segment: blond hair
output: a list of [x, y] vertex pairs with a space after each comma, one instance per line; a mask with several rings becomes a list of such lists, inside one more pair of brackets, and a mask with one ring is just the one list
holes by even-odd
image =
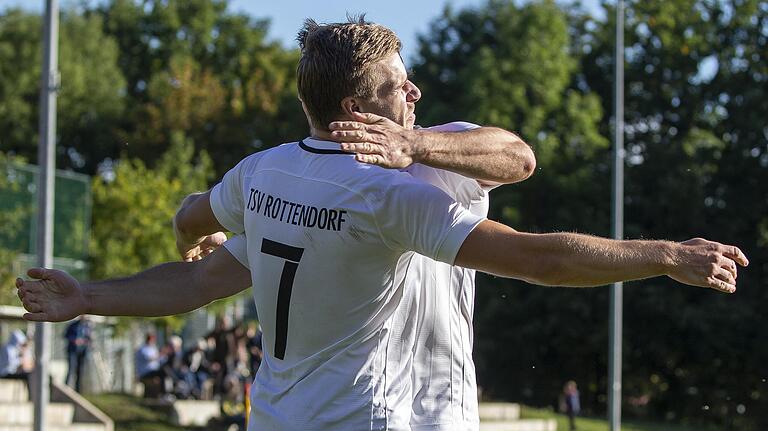
[[323, 130], [342, 113], [341, 102], [345, 97], [358, 97], [368, 99], [374, 95], [379, 75], [370, 67], [393, 53], [399, 53], [401, 48], [401, 40], [389, 29], [381, 25], [365, 22], [364, 15], [359, 17], [348, 17], [348, 23], [319, 24], [311, 19], [307, 19], [297, 37], [302, 54], [297, 67], [297, 83], [299, 96], [305, 106], [313, 126]]

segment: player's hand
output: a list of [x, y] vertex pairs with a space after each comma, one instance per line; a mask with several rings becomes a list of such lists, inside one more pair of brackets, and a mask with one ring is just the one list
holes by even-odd
[[188, 262], [200, 260], [210, 254], [227, 241], [227, 236], [222, 232], [217, 232], [211, 235], [205, 236], [191, 243], [186, 243], [177, 237], [177, 247], [181, 256], [184, 261]]
[[696, 238], [680, 243], [676, 255], [676, 261], [668, 275], [676, 281], [691, 285], [709, 288], [727, 293], [734, 293], [736, 289], [736, 281], [738, 273], [737, 266], [747, 267], [749, 261], [738, 247], [730, 245], [725, 245], [700, 238]]
[[26, 273], [34, 280], [24, 280], [20, 278], [16, 279], [17, 294], [28, 313], [24, 314], [23, 318], [32, 321], [46, 321], [57, 322], [66, 321], [88, 312], [88, 303], [80, 283], [64, 271], [40, 268], [31, 268]]
[[352, 112], [355, 121], [339, 121], [330, 123], [329, 127], [331, 140], [340, 142], [342, 150], [356, 154], [356, 160], [361, 162], [380, 166], [385, 168], [396, 169], [405, 168], [418, 161], [422, 152], [416, 132], [408, 129], [384, 117], [369, 113], [362, 113]]

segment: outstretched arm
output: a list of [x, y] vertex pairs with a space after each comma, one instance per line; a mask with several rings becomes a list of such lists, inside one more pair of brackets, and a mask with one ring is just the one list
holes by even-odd
[[733, 293], [736, 288], [737, 265], [748, 266], [748, 260], [738, 248], [701, 239], [695, 239], [681, 243], [662, 241], [622, 241], [571, 233], [534, 234], [518, 232], [502, 224], [491, 221], [484, 221], [477, 226], [465, 240], [455, 260], [455, 264], [493, 274], [522, 280], [535, 284], [557, 286], [597, 286], [617, 282], [666, 275], [682, 283]]
[[162, 264], [140, 273], [128, 277], [96, 282], [80, 283], [65, 272], [51, 269], [35, 268], [29, 270], [28, 274], [33, 280], [16, 279], [17, 293], [28, 313], [24, 315], [24, 319], [36, 321], [65, 321], [82, 314], [91, 314], [113, 316], [140, 316], [149, 317], [171, 315], [192, 311], [217, 299], [233, 295], [251, 286], [250, 272], [231, 255], [223, 246], [204, 259], [189, 263], [178, 262]]
[[340, 121], [331, 123], [329, 139], [341, 142], [342, 150], [357, 153], [357, 161], [394, 169], [404, 168], [414, 163], [418, 163], [458, 173], [464, 176], [476, 179], [482, 183], [513, 183], [523, 181], [533, 174], [536, 162], [532, 149], [515, 134], [496, 127], [484, 127], [456, 132], [445, 132], [421, 129], [409, 130], [386, 118], [372, 114], [354, 112], [355, 121]]

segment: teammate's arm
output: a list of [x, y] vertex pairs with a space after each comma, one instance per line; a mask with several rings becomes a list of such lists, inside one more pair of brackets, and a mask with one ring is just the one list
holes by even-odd
[[224, 233], [225, 229], [216, 218], [210, 204], [210, 191], [203, 193], [192, 193], [185, 198], [173, 219], [174, 230], [177, 248], [183, 260], [188, 261], [199, 260], [211, 253], [228, 239]]
[[340, 121], [329, 124], [330, 139], [341, 142], [342, 150], [356, 153], [358, 161], [395, 169], [404, 168], [414, 163], [418, 163], [458, 173], [464, 176], [476, 179], [482, 183], [513, 183], [523, 181], [533, 174], [536, 162], [532, 149], [513, 133], [496, 127], [484, 127], [454, 132], [445, 132], [422, 129], [409, 130], [386, 118], [374, 114], [353, 112], [356, 121]]
[[242, 184], [244, 172], [248, 171], [259, 158], [259, 154], [254, 154], [242, 160], [225, 174], [221, 181], [210, 190], [204, 193], [194, 193], [186, 197], [174, 218], [174, 230], [177, 242], [177, 247], [182, 257], [186, 261], [198, 260], [209, 254], [227, 240], [222, 231], [228, 231], [241, 234], [244, 230], [243, 219], [244, 206]]
[[123, 278], [94, 282], [80, 283], [64, 271], [39, 268], [31, 268], [27, 273], [33, 280], [16, 279], [17, 293], [28, 313], [24, 315], [25, 319], [35, 321], [65, 321], [82, 314], [91, 314], [113, 316], [142, 316], [146, 317], [170, 315], [191, 311], [218, 299], [233, 295], [251, 286], [250, 272], [223, 246], [204, 259], [188, 263], [178, 262], [162, 264], [140, 273]]
[[695, 239], [681, 243], [662, 241], [622, 241], [572, 233], [533, 234], [518, 232], [502, 224], [487, 220], [482, 222], [467, 236], [456, 257], [455, 264], [493, 274], [522, 280], [535, 284], [557, 286], [598, 286], [610, 283], [666, 275], [682, 283], [732, 293], [736, 290], [737, 265], [746, 266], [749, 261], [738, 248], [701, 239]]

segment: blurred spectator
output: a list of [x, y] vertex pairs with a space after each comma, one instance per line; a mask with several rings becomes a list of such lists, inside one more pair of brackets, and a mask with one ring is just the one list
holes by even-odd
[[569, 427], [571, 431], [576, 430], [575, 418], [580, 412], [580, 400], [579, 393], [576, 382], [571, 380], [564, 385], [563, 392], [560, 399], [560, 409], [569, 417]]
[[214, 395], [220, 395], [225, 392], [225, 381], [228, 374], [234, 367], [234, 356], [236, 349], [236, 343], [233, 331], [231, 327], [231, 322], [227, 316], [221, 316], [217, 318], [215, 329], [206, 337], [213, 339], [214, 345], [210, 358], [212, 366], [211, 369], [214, 379]]
[[67, 385], [72, 386], [72, 380], [74, 377], [74, 387], [77, 392], [81, 392], [81, 384], [82, 370], [92, 341], [91, 337], [92, 329], [90, 321], [83, 314], [79, 319], [74, 321], [67, 326], [64, 337], [67, 341], [67, 347], [68, 369], [65, 381]]
[[195, 377], [184, 360], [184, 354], [182, 350], [183, 341], [181, 337], [174, 335], [170, 337], [163, 351], [164, 361], [162, 367], [166, 380], [170, 380], [170, 386], [172, 392], [176, 398], [185, 399], [193, 398], [193, 390], [196, 385], [196, 381]]
[[193, 398], [204, 399], [212, 394], [205, 394], [205, 383], [208, 379], [210, 375], [210, 364], [206, 354], [207, 344], [205, 340], [201, 339], [184, 354], [183, 361], [193, 379], [192, 394]]
[[0, 378], [19, 379], [25, 380], [29, 390], [29, 375], [31, 370], [24, 367], [24, 359], [27, 348], [27, 338], [21, 330], [14, 330], [11, 334], [9, 341], [0, 349]]
[[145, 343], [136, 351], [135, 358], [136, 375], [141, 383], [144, 384], [144, 397], [147, 398], [157, 396], [164, 392], [163, 380], [164, 376], [161, 367], [161, 360], [160, 353], [156, 345], [156, 337], [153, 333], [148, 333], [145, 339]]
[[228, 363], [232, 365], [228, 370], [225, 380], [223, 390], [222, 399], [240, 407], [244, 407], [244, 391], [246, 383], [252, 380], [252, 375], [250, 365], [251, 360], [248, 347], [248, 339], [246, 326], [242, 322], [235, 326], [232, 331], [235, 342], [235, 350], [230, 353], [230, 359]]

